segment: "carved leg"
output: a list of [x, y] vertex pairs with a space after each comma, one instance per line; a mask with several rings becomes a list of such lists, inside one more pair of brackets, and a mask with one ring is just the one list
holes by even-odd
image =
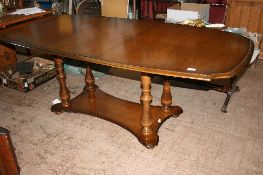
[[240, 89], [236, 84], [236, 77], [232, 77], [234, 78], [231, 78], [230, 83], [230, 87], [232, 87], [227, 90], [229, 91], [226, 91], [227, 95], [227, 96], [223, 105], [221, 108], [221, 111], [225, 113], [227, 113], [227, 107], [232, 96], [235, 92], [239, 92], [240, 90]]
[[171, 109], [169, 108], [172, 103], [172, 97], [170, 89], [170, 83], [167, 77], [165, 77], [163, 87], [163, 92], [161, 98], [161, 103], [163, 107], [163, 109], [166, 113], [167, 112]]
[[151, 86], [151, 76], [148, 74], [142, 73], [141, 78], [141, 82], [142, 94], [140, 98], [142, 105], [142, 109], [141, 122], [142, 128], [141, 132], [142, 136], [141, 135], [140, 141], [148, 148], [152, 148], [156, 145], [158, 141], [158, 137], [156, 131], [154, 131], [151, 127], [153, 123], [153, 120], [151, 116], [150, 109], [151, 105], [150, 105], [152, 101], [152, 97], [150, 92]]
[[232, 88], [227, 92], [227, 96], [223, 105], [221, 109], [222, 112], [227, 113], [227, 107], [231, 98], [232, 95], [236, 92], [240, 91], [239, 87], [234, 84]]
[[60, 85], [60, 97], [62, 101], [62, 105], [65, 109], [66, 108], [70, 106], [70, 101], [69, 103], [70, 96], [69, 91], [66, 85], [65, 78], [66, 80], [66, 77], [64, 73], [63, 64], [63, 60], [60, 58], [55, 58], [54, 60], [56, 68], [57, 75], [57, 79]]
[[95, 84], [94, 76], [93, 76], [91, 68], [89, 64], [87, 64], [86, 73], [85, 79], [86, 87], [85, 85], [86, 90], [90, 92], [95, 90], [95, 86], [94, 82]]

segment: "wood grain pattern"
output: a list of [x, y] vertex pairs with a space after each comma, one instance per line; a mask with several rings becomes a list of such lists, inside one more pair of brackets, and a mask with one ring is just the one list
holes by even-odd
[[252, 32], [256, 32], [263, 33], [263, 31], [261, 31], [259, 30], [262, 23], [260, 23], [262, 12], [262, 7], [259, 6], [263, 4], [261, 3], [243, 2], [245, 3], [234, 3], [233, 5], [236, 11], [236, 13], [233, 13], [232, 16], [231, 20], [235, 21], [234, 22], [230, 22], [231, 24], [232, 25], [238, 27], [246, 27]]
[[[263, 1], [259, 2], [252, 2], [251, 15], [252, 20], [250, 20], [251, 22], [249, 26], [249, 27], [251, 30], [252, 31], [257, 32], [263, 35]], [[263, 42], [261, 39], [260, 49], [261, 53], [260, 51], [261, 58], [260, 56], [259, 59], [263, 59]]]
[[234, 1], [228, 6], [235, 7], [228, 10], [231, 11], [229, 19], [228, 18], [229, 22], [227, 22], [233, 26], [240, 27], [244, 26], [248, 26], [250, 14], [251, 7], [250, 9], [251, 3], [252, 2], [236, 2]]
[[[113, 122], [125, 128], [134, 134], [142, 144], [148, 148], [152, 148], [158, 144], [159, 138], [157, 132], [162, 123], [171, 116], [177, 116], [184, 111], [178, 106], [171, 106], [172, 100], [169, 81], [165, 80], [161, 102], [163, 106], [151, 106], [152, 99], [151, 92], [151, 74], [206, 80], [231, 77], [243, 70], [249, 61], [254, 47], [253, 42], [242, 36], [217, 30], [154, 22], [148, 22], [100, 17], [64, 16], [54, 16], [32, 22], [26, 25], [20, 25], [7, 29], [0, 33], [0, 39], [1, 41], [52, 54], [56, 56], [54, 60], [57, 72], [57, 76], [60, 86], [60, 97], [62, 102], [51, 107], [52, 112], [59, 113], [64, 111], [88, 114], [97, 117]], [[141, 72], [141, 83], [142, 93], [140, 98], [141, 104], [134, 103], [124, 100], [119, 99], [103, 92], [94, 84], [94, 79], [89, 63], [94, 63]], [[62, 66], [63, 61], [62, 57], [66, 57], [87, 62], [85, 81], [86, 85], [82, 93], [71, 100], [70, 95], [65, 82], [66, 77]]]
[[253, 48], [253, 43], [249, 40], [241, 36], [216, 30], [210, 29], [170, 24], [163, 24], [156, 22], [140, 21], [101, 17], [92, 17], [68, 16], [53, 16], [38, 20], [25, 25], [21, 25], [9, 28], [0, 33], [0, 40], [25, 47], [36, 49], [40, 51], [94, 63], [131, 70], [169, 76], [208, 80], [220, 78], [228, 78], [233, 76], [239, 72], [245, 67], [251, 56]]
[[62, 106], [66, 108], [70, 106], [70, 101], [69, 103], [70, 96], [68, 88], [67, 88], [65, 80], [66, 80], [66, 76], [64, 72], [63, 61], [61, 58], [55, 58], [54, 61], [56, 67], [57, 75], [57, 79], [60, 85], [60, 97], [62, 101]]
[[41, 13], [39, 13], [31, 15], [4, 15], [0, 17], [0, 28], [5, 28], [10, 25], [19, 23], [20, 22], [21, 22], [34, 19], [41, 18], [47, 15], [50, 15], [54, 12], [51, 10]]
[[[251, 15], [252, 20], [249, 21], [249, 25], [248, 28], [253, 32], [258, 32], [262, 34], [263, 34], [263, 2], [261, 3], [252, 3], [251, 6], [250, 17]], [[259, 25], [260, 24], [262, 25]]]
[[[263, 34], [263, 1], [261, 0], [229, 0], [228, 3], [228, 7], [226, 21], [226, 25], [230, 27], [246, 27], [249, 31], [258, 33]], [[260, 47], [261, 53], [259, 54], [263, 55], [263, 46], [262, 41]]]
[[163, 90], [161, 98], [161, 103], [163, 107], [164, 111], [168, 111], [171, 109], [169, 108], [172, 103], [172, 97], [170, 87], [170, 83], [168, 78], [166, 77], [164, 77], [163, 88]]
[[152, 126], [153, 122], [152, 115], [150, 111], [151, 107], [150, 104], [152, 103], [151, 86], [151, 75], [144, 73], [142, 73], [141, 78], [141, 83], [142, 93], [140, 98], [142, 105], [142, 112], [141, 116], [140, 123], [142, 127], [141, 132], [142, 136], [141, 138], [142, 142], [147, 143], [145, 144], [149, 147], [155, 146], [151, 144], [153, 143], [157, 143], [158, 138], [156, 133], [153, 133], [154, 131], [151, 126]]

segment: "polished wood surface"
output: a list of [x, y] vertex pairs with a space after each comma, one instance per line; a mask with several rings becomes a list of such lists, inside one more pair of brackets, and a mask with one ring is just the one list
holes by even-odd
[[253, 49], [253, 43], [248, 39], [238, 35], [217, 30], [179, 25], [171, 24], [162, 24], [157, 22], [139, 21], [113, 18], [99, 17], [91, 17], [69, 16], [53, 16], [38, 20], [25, 25], [21, 25], [4, 30], [0, 34], [0, 40], [25, 47], [32, 48], [53, 54], [95, 63], [137, 71], [169, 76], [208, 80], [220, 78], [228, 78], [234, 76], [245, 67], [251, 56]]
[[[53, 12], [53, 10], [48, 10], [48, 11], [31, 15], [15, 15], [3, 14], [0, 18], [0, 29], [2, 30], [9, 26], [13, 25], [30, 20], [39, 18], [43, 17], [47, 15], [51, 15]], [[13, 45], [9, 45], [5, 43], [0, 43], [0, 75], [5, 71], [4, 69], [16, 64], [17, 60], [16, 55], [16, 51], [14, 46]], [[30, 55], [30, 51], [28, 50], [27, 51]]]
[[[152, 148], [158, 144], [159, 137], [157, 133], [160, 127], [164, 121], [173, 116], [177, 116], [183, 112], [182, 108], [178, 106], [171, 106], [172, 98], [170, 90], [169, 76], [206, 80], [231, 77], [239, 73], [246, 65], [249, 61], [254, 47], [253, 43], [248, 39], [241, 36], [216, 30], [155, 22], [148, 22], [101, 17], [59, 16], [54, 16], [9, 28], [0, 33], [0, 40], [7, 43], [17, 45], [55, 55], [54, 60], [57, 72], [57, 78], [60, 85], [60, 97], [62, 102], [52, 106], [51, 111], [58, 114], [64, 111], [88, 114], [97, 117], [113, 122], [126, 129], [136, 136], [140, 142], [148, 148]], [[141, 72], [141, 89], [142, 93], [140, 99], [141, 104], [120, 99], [105, 93], [98, 88], [95, 83], [90, 64], [94, 63]], [[87, 62], [85, 81], [86, 84], [81, 94], [71, 100], [69, 91], [66, 85], [66, 76], [63, 69], [63, 57], [66, 57]], [[164, 76], [163, 92], [161, 98], [161, 106], [152, 106], [151, 83], [152, 74]]]
[[46, 15], [49, 15], [53, 13], [53, 11], [51, 10], [41, 13], [39, 13], [31, 15], [14, 15], [4, 14], [4, 15], [0, 17], [0, 28], [5, 28], [9, 25], [16, 24], [20, 22], [21, 22], [32, 19], [36, 18], [40, 18]]
[[69, 101], [70, 97], [69, 91], [66, 85], [65, 81], [66, 77], [64, 73], [63, 60], [60, 58], [55, 58], [54, 60], [56, 67], [57, 75], [57, 79], [60, 85], [60, 95], [62, 102], [62, 106], [65, 107], [69, 107], [70, 105]]
[[7, 129], [0, 127], [0, 175], [19, 175], [20, 173], [20, 169], [18, 165], [18, 164], [14, 150], [9, 132]]

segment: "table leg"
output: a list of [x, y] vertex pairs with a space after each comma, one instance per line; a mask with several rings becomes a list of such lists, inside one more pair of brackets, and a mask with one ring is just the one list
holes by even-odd
[[227, 113], [227, 108], [230, 100], [232, 96], [235, 92], [239, 92], [240, 90], [240, 88], [236, 85], [236, 81], [237, 77], [235, 76], [230, 79], [230, 81], [229, 85], [222, 86], [213, 84], [209, 85], [208, 86], [213, 90], [220, 92], [226, 93], [227, 95], [227, 96], [223, 105], [221, 108], [221, 111], [225, 113]]
[[151, 90], [151, 76], [148, 74], [142, 73], [141, 78], [141, 82], [142, 94], [140, 98], [142, 105], [141, 126], [142, 124], [142, 139], [147, 148], [151, 148], [155, 146], [157, 144], [158, 140], [158, 136], [157, 134], [152, 128], [153, 121], [150, 110], [151, 106], [152, 99]]
[[236, 85], [236, 78], [238, 77], [232, 77], [230, 80], [230, 87], [225, 87], [221, 89], [224, 89], [220, 92], [224, 92], [228, 95], [227, 96], [223, 105], [221, 108], [221, 111], [225, 113], [227, 113], [227, 109], [230, 99], [235, 92], [239, 92], [240, 90], [239, 86]]
[[55, 64], [57, 73], [57, 79], [60, 85], [60, 97], [62, 102], [62, 106], [65, 108], [69, 107], [70, 105], [70, 101], [69, 103], [70, 96], [68, 88], [67, 88], [65, 80], [66, 78], [64, 71], [63, 65], [63, 61], [60, 57], [54, 59]]
[[95, 86], [94, 82], [95, 84], [95, 80], [93, 75], [92, 72], [91, 68], [89, 64], [87, 64], [86, 71], [85, 81], [86, 85], [85, 87], [88, 92], [93, 91], [94, 91], [96, 86]]
[[171, 109], [169, 108], [172, 103], [172, 97], [170, 89], [170, 84], [169, 79], [165, 77], [164, 80], [163, 86], [163, 90], [161, 98], [161, 103], [163, 107], [164, 112], [165, 111], [169, 111]]
[[[165, 107], [161, 106], [151, 106], [152, 99], [151, 90], [151, 74], [142, 73], [141, 78], [141, 85], [142, 93], [140, 98], [141, 104], [128, 101], [110, 95], [100, 90], [94, 83], [94, 78], [89, 64], [86, 69], [85, 83], [86, 84], [82, 93], [72, 99], [69, 100], [69, 94], [65, 84], [65, 76], [63, 72], [62, 63], [62, 59], [56, 59], [56, 66], [58, 74], [58, 79], [61, 87], [63, 102], [56, 104], [51, 107], [51, 111], [56, 113], [64, 111], [67, 112], [72, 112], [86, 114], [106, 120], [116, 124], [126, 129], [136, 136], [141, 143], [148, 148], [152, 148], [158, 144], [158, 130], [164, 121], [173, 116], [181, 114], [184, 111], [178, 106], [171, 106], [171, 99], [169, 87], [169, 82], [166, 82], [164, 86], [164, 92], [163, 103]], [[165, 112], [164, 108], [170, 108]], [[65, 101], [67, 105], [62, 105]]]

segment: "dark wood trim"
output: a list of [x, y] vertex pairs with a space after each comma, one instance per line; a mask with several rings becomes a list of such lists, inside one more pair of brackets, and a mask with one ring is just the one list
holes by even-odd
[[7, 129], [0, 127], [0, 174], [7, 175], [19, 175], [20, 173], [20, 168], [19, 168], [17, 159], [15, 153], [14, 149], [9, 132]]

